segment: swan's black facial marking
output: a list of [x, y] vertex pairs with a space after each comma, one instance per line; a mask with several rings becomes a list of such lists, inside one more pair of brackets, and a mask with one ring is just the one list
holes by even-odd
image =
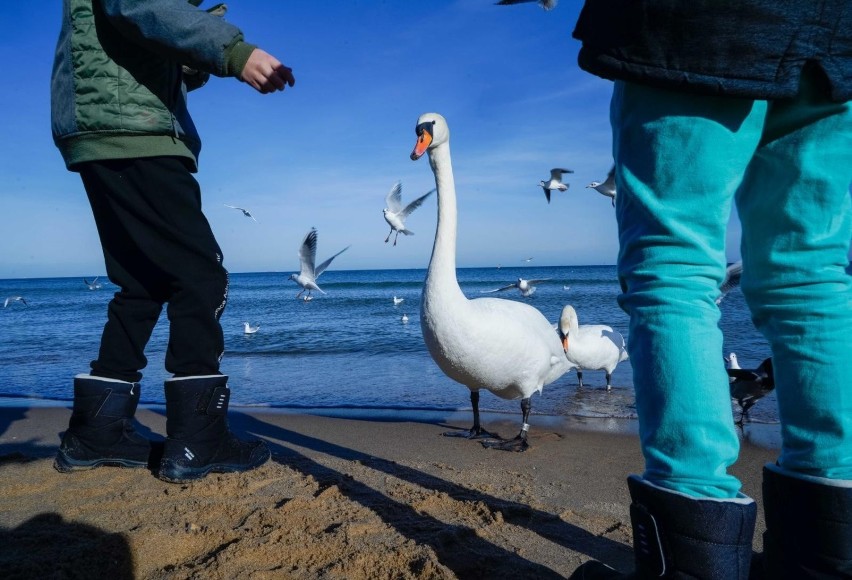
[[425, 131], [431, 136], [433, 136], [433, 128], [436, 122], [437, 121], [431, 120], [433, 121], [428, 121], [418, 124], [415, 129], [416, 135], [420, 138]]

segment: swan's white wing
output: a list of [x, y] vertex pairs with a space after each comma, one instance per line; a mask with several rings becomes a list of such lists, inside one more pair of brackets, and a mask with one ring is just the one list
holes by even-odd
[[308, 276], [312, 278], [316, 278], [315, 269], [315, 262], [317, 242], [317, 230], [312, 228], [305, 237], [299, 249], [300, 267], [300, 274], [304, 276]]
[[401, 193], [401, 182], [396, 182], [388, 193], [385, 200], [387, 208], [394, 213], [398, 213], [402, 210]]
[[347, 246], [342, 250], [332, 256], [319, 265], [315, 270], [315, 277], [318, 278], [327, 268], [334, 259], [345, 251], [352, 246]]
[[399, 214], [402, 219], [406, 218], [424, 202], [424, 200], [437, 190], [433, 188], [433, 189], [413, 201], [406, 206]]

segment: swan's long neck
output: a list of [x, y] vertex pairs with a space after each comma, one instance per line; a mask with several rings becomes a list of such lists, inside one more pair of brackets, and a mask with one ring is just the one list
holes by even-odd
[[464, 297], [458, 285], [456, 274], [456, 253], [457, 219], [456, 195], [449, 146], [447, 142], [429, 150], [429, 160], [436, 179], [438, 213], [436, 234], [426, 280], [425, 290], [428, 297], [435, 289], [442, 288], [441, 294], [445, 296], [456, 292], [463, 300]]

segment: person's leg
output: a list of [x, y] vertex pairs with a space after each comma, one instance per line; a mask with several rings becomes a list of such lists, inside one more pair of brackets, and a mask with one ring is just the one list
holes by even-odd
[[615, 87], [611, 111], [618, 192], [616, 203], [620, 243], [618, 272], [623, 291], [618, 301], [631, 317], [628, 347], [633, 369], [641, 442], [646, 464], [644, 479], [658, 486], [697, 497], [735, 498], [741, 483], [726, 470], [737, 458], [739, 445], [732, 414], [728, 379], [723, 364], [722, 335], [718, 325], [720, 314], [715, 302], [725, 270], [725, 238], [732, 200], [761, 136], [766, 108], [766, 102], [691, 95], [618, 82]]
[[742, 288], [757, 327], [771, 344], [782, 431], [782, 448], [777, 464], [764, 468], [763, 494], [766, 522], [763, 559], [766, 577], [784, 579], [852, 577], [852, 387], [848, 381], [852, 373], [852, 279], [846, 271], [852, 228], [852, 201], [849, 188], [852, 177], [852, 108], [849, 103], [830, 103], [824, 96], [819, 77], [804, 74], [801, 93], [795, 99], [773, 102], [769, 112], [765, 137], [748, 171], [746, 183], [736, 199], [743, 225], [743, 271]]
[[200, 187], [180, 158], [156, 157], [91, 164], [103, 184], [100, 198], [92, 203], [104, 247], [109, 275], [123, 288], [110, 306], [110, 320], [96, 370], [105, 372], [130, 361], [145, 364], [141, 350], [149, 338], [162, 304], [167, 302], [170, 325], [170, 337], [166, 358], [166, 369], [177, 376], [217, 374], [224, 347], [223, 335], [219, 320], [226, 303], [228, 280], [227, 272], [222, 264], [222, 253], [201, 207]]
[[772, 349], [777, 398], [782, 428], [782, 450], [777, 464], [785, 470], [825, 478], [852, 480], [852, 279], [846, 271], [852, 228], [852, 200], [849, 189], [852, 178], [852, 107], [848, 104], [830, 103], [816, 92], [815, 80], [805, 76], [801, 95], [795, 100], [774, 102], [768, 115], [767, 135], [749, 169], [746, 185], [736, 199], [743, 227], [742, 245], [743, 265], [742, 289], [757, 328], [765, 335]]

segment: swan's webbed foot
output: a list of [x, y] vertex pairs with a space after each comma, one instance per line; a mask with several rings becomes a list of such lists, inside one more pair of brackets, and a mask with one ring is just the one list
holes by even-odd
[[526, 438], [525, 433], [523, 433], [510, 440], [496, 439], [489, 439], [481, 442], [484, 448], [497, 449], [507, 451], [521, 452], [526, 451], [530, 447]]
[[499, 435], [491, 433], [478, 426], [475, 426], [468, 430], [455, 430], [442, 433], [443, 436], [452, 437], [461, 437], [472, 440], [481, 439], [492, 439], [496, 438], [499, 439]]

